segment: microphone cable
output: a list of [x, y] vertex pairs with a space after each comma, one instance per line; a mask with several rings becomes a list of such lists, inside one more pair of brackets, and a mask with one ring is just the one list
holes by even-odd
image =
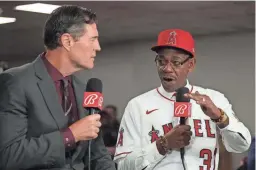
[[182, 162], [183, 168], [185, 170], [186, 170], [184, 158], [185, 153], [185, 149], [184, 148], [180, 148], [180, 154]]

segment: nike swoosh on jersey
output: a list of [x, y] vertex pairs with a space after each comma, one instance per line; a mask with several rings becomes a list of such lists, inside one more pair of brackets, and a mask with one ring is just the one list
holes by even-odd
[[146, 112], [146, 114], [149, 114], [159, 109], [154, 109], [149, 111], [148, 109]]

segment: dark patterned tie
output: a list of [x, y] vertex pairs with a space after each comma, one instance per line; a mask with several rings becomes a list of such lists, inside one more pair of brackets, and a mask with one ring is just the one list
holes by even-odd
[[64, 90], [63, 95], [64, 93], [63, 97], [64, 95], [63, 107], [65, 108], [63, 108], [65, 115], [66, 116], [70, 116], [70, 113], [72, 108], [72, 104], [70, 99], [69, 96], [68, 86], [69, 84], [68, 80], [64, 79], [62, 79], [63, 87], [63, 92]]
[[[68, 80], [64, 79], [61, 80], [63, 87], [63, 99], [62, 104], [64, 112], [66, 117], [68, 117], [68, 125], [71, 125], [72, 123], [72, 115], [70, 113], [72, 109], [72, 104], [71, 100], [69, 96], [69, 87], [68, 89], [69, 84]], [[72, 166], [72, 155], [75, 150], [71, 150], [66, 152], [67, 162], [69, 166], [69, 168], [73, 169]]]

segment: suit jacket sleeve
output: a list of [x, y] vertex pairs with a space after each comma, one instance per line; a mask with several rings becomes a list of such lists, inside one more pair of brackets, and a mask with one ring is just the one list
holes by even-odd
[[49, 167], [58, 165], [61, 166], [64, 164], [65, 158], [65, 149], [62, 137], [60, 131], [57, 131], [46, 134], [43, 134], [37, 137], [29, 137], [25, 134], [27, 134], [28, 124], [28, 118], [29, 116], [27, 111], [30, 103], [27, 99], [24, 88], [26, 81], [23, 87], [20, 79], [8, 73], [2, 73], [0, 76], [0, 169], [3, 170], [22, 169], [26, 169], [38, 167]]
[[[91, 169], [96, 170], [116, 170], [115, 165], [113, 161], [104, 144], [102, 137], [102, 132], [100, 131], [99, 135], [96, 139], [92, 140], [91, 147]], [[88, 152], [87, 152], [84, 158], [84, 163], [87, 167], [88, 165]]]

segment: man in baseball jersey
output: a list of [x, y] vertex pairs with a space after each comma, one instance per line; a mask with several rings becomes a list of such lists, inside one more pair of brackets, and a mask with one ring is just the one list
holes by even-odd
[[[251, 136], [249, 130], [237, 119], [227, 98], [221, 93], [217, 91], [201, 87], [191, 85], [187, 79], [188, 74], [193, 70], [196, 62], [195, 55], [194, 40], [190, 33], [179, 29], [170, 29], [161, 32], [158, 37], [157, 46], [150, 48], [157, 53], [155, 60], [157, 69], [161, 82], [161, 86], [134, 98], [129, 102], [126, 108], [121, 122], [114, 161], [117, 162], [119, 170], [180, 170], [184, 169], [189, 170], [217, 170], [219, 159], [219, 150], [217, 136], [217, 130], [221, 134], [223, 143], [228, 152], [240, 153], [245, 151], [249, 148], [251, 141]], [[179, 125], [179, 118], [174, 116], [174, 105], [176, 98], [176, 90], [182, 87], [188, 88], [191, 91], [183, 96], [190, 99], [191, 107], [191, 116], [186, 121], [186, 125]], [[183, 162], [179, 150], [184, 147], [185, 152]]]

